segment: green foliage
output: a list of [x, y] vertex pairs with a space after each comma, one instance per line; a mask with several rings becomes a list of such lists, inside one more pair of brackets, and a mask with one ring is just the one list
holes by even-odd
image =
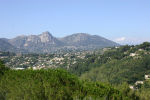
[[[87, 67], [90, 68], [87, 72], [82, 72], [81, 77], [81, 79], [87, 79], [93, 81], [98, 81], [105, 82], [109, 83], [113, 85], [117, 85], [117, 87], [122, 93], [124, 97], [127, 97], [132, 99], [133, 100], [149, 100], [150, 96], [149, 97], [150, 91], [150, 85], [149, 81], [145, 81], [144, 76], [144, 75], [149, 74], [150, 74], [150, 43], [147, 42], [143, 43], [143, 44], [135, 46], [124, 46], [117, 49], [113, 49], [106, 51], [103, 55], [95, 56], [91, 56], [95, 58], [94, 64], [93, 62], [91, 63], [96, 65], [97, 66], [92, 67], [90, 62]], [[127, 84], [132, 84], [132, 85], [137, 81], [143, 81], [145, 82], [144, 83], [144, 85], [140, 84], [135, 87], [139, 89], [134, 91], [129, 89], [129, 85]], [[135, 54], [135, 56], [131, 56], [131, 52], [133, 54]], [[104, 62], [102, 62], [103, 60], [108, 59]], [[126, 84], [123, 83], [126, 82]], [[120, 85], [123, 84], [125, 85]]]
[[107, 51], [102, 55], [101, 53], [91, 54], [93, 55], [89, 55], [85, 56], [88, 58], [86, 59], [80, 60], [68, 70], [71, 70], [69, 71], [76, 74], [80, 76], [82, 74], [86, 72], [91, 70], [93, 68], [101, 66], [101, 65], [106, 63], [113, 59], [115, 59], [119, 60], [127, 56], [127, 54], [122, 53], [130, 49], [130, 46], [124, 46], [122, 47], [121, 47], [118, 49], [111, 48], [113, 49]]
[[120, 91], [124, 97], [127, 97], [124, 99], [128, 99], [129, 98], [133, 100], [140, 100], [138, 95], [136, 95], [136, 91], [130, 89], [128, 83], [124, 83], [126, 82], [123, 83], [119, 85], [114, 86], [119, 90], [120, 90]]
[[110, 60], [112, 61], [105, 63], [107, 64], [104, 64], [100, 67], [95, 68], [84, 74], [82, 74], [81, 78], [84, 79], [89, 79], [93, 81], [99, 81], [108, 82], [112, 84], [120, 84], [124, 82], [128, 82], [129, 84], [133, 84], [138, 80], [144, 80], [144, 77], [145, 73], [148, 73], [150, 68], [150, 56], [147, 56], [140, 58], [137, 60], [138, 59], [127, 58], [120, 60]]
[[142, 86], [137, 92], [136, 90], [136, 96], [137, 94], [140, 98], [140, 100], [149, 100], [150, 98], [150, 80], [146, 80]]
[[144, 43], [138, 46], [140, 48], [146, 50], [150, 50], [150, 43], [148, 42], [144, 42]]
[[51, 69], [47, 70], [9, 70], [5, 72], [0, 81], [0, 100], [47, 100], [79, 100], [88, 99], [92, 98], [93, 100], [100, 99], [115, 100], [121, 100], [123, 97], [119, 91], [117, 90], [116, 90], [110, 86], [106, 85], [96, 82], [81, 81], [75, 76], [63, 70], [59, 69]]
[[0, 78], [1, 80], [1, 76], [4, 75], [4, 72], [9, 69], [7, 68], [6, 68], [2, 61], [0, 59]]
[[[77, 63], [73, 65], [69, 66], [68, 70], [73, 73], [81, 77], [84, 81], [79, 80], [76, 76], [69, 73], [61, 69], [36, 70], [17, 70], [19, 71], [12, 70], [8, 70], [0, 60], [0, 100], [149, 100], [150, 88], [150, 82], [148, 81], [144, 82], [144, 85], [140, 85], [138, 90], [134, 91], [130, 89], [128, 84], [134, 84], [138, 80], [144, 80], [144, 75], [150, 73], [150, 47], [150, 43], [146, 42], [142, 44], [137, 46], [130, 46], [126, 45], [119, 48], [113, 48], [109, 49], [102, 54], [101, 53], [87, 54], [84, 59], [76, 59]], [[33, 62], [37, 62], [37, 58], [42, 57], [46, 57], [48, 58], [45, 62], [55, 55], [42, 55], [31, 54], [30, 57]], [[108, 83], [116, 87], [116, 89], [112, 88], [112, 86], [101, 83], [97, 81], [105, 82], [103, 83]], [[62, 66], [65, 68], [68, 64], [67, 58]], [[130, 56], [131, 52], [137, 54], [137, 56]], [[19, 56], [18, 60], [22, 61], [25, 59]], [[70, 58], [71, 59], [77, 58], [73, 54]]]
[[[126, 45], [116, 49], [117, 48], [113, 48], [109, 50], [108, 50], [103, 54], [96, 55], [96, 54], [87, 57], [89, 58], [81, 61], [78, 61], [71, 69], [70, 67], [70, 71], [80, 76], [81, 76], [82, 79], [89, 79], [93, 81], [97, 81], [108, 82], [112, 84], [120, 84], [124, 82], [126, 82], [130, 84], [134, 84], [137, 80], [144, 80], [144, 75], [150, 73], [150, 50], [144, 48], [149, 48], [150, 43], [147, 43], [147, 42], [140, 45], [134, 46], [130, 46]], [[130, 56], [132, 52], [133, 54], [134, 52], [135, 56]]]

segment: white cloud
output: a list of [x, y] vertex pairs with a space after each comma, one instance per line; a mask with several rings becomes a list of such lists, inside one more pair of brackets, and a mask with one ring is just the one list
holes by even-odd
[[132, 45], [140, 44], [146, 41], [150, 41], [150, 38], [142, 37], [141, 38], [137, 37], [122, 37], [114, 39], [114, 41], [120, 44], [125, 45], [125, 44]]
[[114, 40], [117, 42], [121, 42], [126, 40], [126, 37], [121, 37]]

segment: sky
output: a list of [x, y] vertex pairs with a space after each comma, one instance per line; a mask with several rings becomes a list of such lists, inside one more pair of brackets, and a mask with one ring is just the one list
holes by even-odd
[[114, 41], [121, 44], [137, 44], [146, 41], [150, 41], [150, 0], [0, 0], [0, 38], [13, 38], [19, 35], [31, 35], [31, 34], [35, 35], [40, 34], [45, 31], [49, 31], [53, 36], [58, 37], [62, 37], [76, 33], [88, 33], [94, 35], [98, 35]]

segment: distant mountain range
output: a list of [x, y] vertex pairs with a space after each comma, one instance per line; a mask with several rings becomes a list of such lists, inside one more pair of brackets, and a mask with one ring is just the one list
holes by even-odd
[[41, 53], [51, 53], [60, 51], [73, 50], [91, 50], [98, 49], [102, 48], [107, 47], [119, 46], [120, 45], [114, 42], [99, 36], [95, 35], [91, 35], [84, 33], [78, 33], [61, 38], [57, 38], [53, 36], [52, 35], [52, 34], [47, 31], [39, 35], [21, 36], [15, 37], [17, 38], [9, 39], [1, 38], [0, 41], [0, 51], [20, 52], [24, 52]]

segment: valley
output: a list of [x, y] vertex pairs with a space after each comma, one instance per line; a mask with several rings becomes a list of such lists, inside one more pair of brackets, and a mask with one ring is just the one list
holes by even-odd
[[[58, 70], [66, 70], [70, 73], [76, 76], [79, 80], [83, 82], [87, 82], [86, 84], [91, 85], [87, 87], [89, 88], [93, 84], [97, 84], [97, 82], [101, 84], [112, 87], [120, 91], [120, 96], [117, 93], [117, 100], [125, 100], [124, 96], [129, 98], [126, 100], [141, 100], [143, 97], [143, 100], [148, 100], [149, 96], [150, 85], [150, 81], [149, 78], [145, 79], [145, 75], [150, 75], [150, 43], [148, 42], [144, 42], [143, 44], [137, 45], [132, 45], [130, 46], [128, 45], [116, 47], [109, 47], [92, 51], [72, 51], [65, 53], [59, 53], [47, 54], [49, 53], [41, 54], [32, 53], [28, 54], [25, 54], [9, 52], [0, 52], [0, 58], [4, 63], [7, 68], [11, 69], [11, 73], [15, 75], [17, 74], [17, 72], [21, 75], [25, 75], [30, 71], [37, 72], [37, 74], [45, 70], [49, 70], [53, 71]], [[97, 99], [98, 98], [100, 94], [96, 94], [100, 92], [96, 91], [94, 95]], [[101, 97], [105, 97], [101, 100], [108, 96], [104, 95]], [[86, 96], [83, 98], [87, 98], [87, 94]], [[89, 97], [91, 98], [91, 94], [89, 94], [90, 96]], [[122, 99], [120, 99], [121, 95]]]

